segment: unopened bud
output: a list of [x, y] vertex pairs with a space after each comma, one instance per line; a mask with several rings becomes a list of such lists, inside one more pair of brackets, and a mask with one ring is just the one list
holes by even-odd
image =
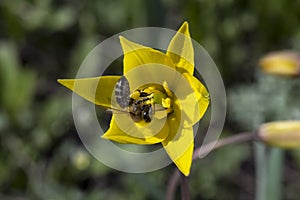
[[259, 64], [262, 69], [265, 73], [278, 75], [285, 76], [299, 76], [300, 74], [300, 56], [297, 52], [291, 51], [279, 51], [277, 52], [273, 52], [268, 54], [262, 58], [260, 59]]
[[258, 137], [263, 141], [270, 145], [279, 147], [284, 148], [295, 148], [300, 147], [300, 121], [277, 121], [279, 122], [274, 122], [268, 123], [261, 125], [258, 131]]

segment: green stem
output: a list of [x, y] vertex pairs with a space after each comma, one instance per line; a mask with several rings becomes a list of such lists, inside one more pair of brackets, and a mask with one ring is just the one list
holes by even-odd
[[257, 143], [254, 143], [255, 156], [256, 170], [256, 185], [255, 183], [256, 189], [256, 200], [267, 200], [267, 179], [268, 175], [267, 172], [268, 166], [266, 151], [266, 147], [264, 144], [256, 142]]
[[[257, 142], [255, 143], [254, 144], [255, 160], [256, 180], [255, 178], [256, 183], [255, 186], [256, 188], [255, 193], [256, 191], [255, 198], [257, 200], [268, 200], [267, 197], [267, 187], [268, 173], [267, 175], [268, 168], [267, 153], [267, 149], [266, 145], [262, 143]], [[264, 99], [266, 99], [266, 94], [268, 90], [268, 88], [266, 84], [266, 79], [265, 79], [263, 74], [259, 74], [258, 83], [259, 81], [258, 87], [258, 91], [260, 103], [262, 105], [264, 105]], [[253, 124], [254, 127], [258, 127], [261, 123], [265, 121], [264, 116], [264, 106], [260, 106], [258, 110], [254, 119]]]
[[258, 143], [255, 144], [256, 162], [257, 166], [256, 167], [256, 200], [280, 200], [282, 196], [282, 171], [283, 165], [284, 151], [280, 149], [267, 147], [264, 144]]
[[280, 200], [282, 197], [282, 173], [283, 165], [284, 151], [281, 149], [275, 148], [271, 148], [269, 154], [269, 164], [268, 183], [268, 189], [267, 193], [268, 195], [268, 199], [273, 200]]

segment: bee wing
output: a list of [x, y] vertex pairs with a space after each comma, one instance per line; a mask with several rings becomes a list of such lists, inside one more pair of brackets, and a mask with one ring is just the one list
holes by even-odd
[[115, 97], [116, 101], [122, 109], [123, 108], [128, 107], [130, 98], [130, 88], [129, 83], [125, 76], [122, 76], [117, 82], [115, 88]]

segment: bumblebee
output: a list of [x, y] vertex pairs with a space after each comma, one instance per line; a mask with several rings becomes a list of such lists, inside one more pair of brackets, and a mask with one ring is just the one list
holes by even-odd
[[117, 82], [115, 88], [115, 95], [116, 101], [120, 107], [128, 112], [130, 116], [134, 122], [139, 122], [143, 120], [148, 123], [152, 120], [154, 113], [154, 94], [152, 93], [147, 92], [144, 90], [137, 90], [130, 94], [130, 88], [129, 83], [125, 76], [122, 76]]

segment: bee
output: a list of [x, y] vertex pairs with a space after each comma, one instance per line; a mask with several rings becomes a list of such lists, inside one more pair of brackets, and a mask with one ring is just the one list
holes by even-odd
[[117, 82], [115, 88], [115, 97], [116, 101], [121, 108], [127, 112], [128, 112], [131, 118], [134, 122], [139, 122], [143, 120], [143, 121], [148, 123], [152, 120], [154, 113], [154, 94], [152, 93], [148, 93], [143, 90], [137, 90], [132, 94], [130, 94], [130, 88], [129, 83], [125, 76], [122, 76]]

